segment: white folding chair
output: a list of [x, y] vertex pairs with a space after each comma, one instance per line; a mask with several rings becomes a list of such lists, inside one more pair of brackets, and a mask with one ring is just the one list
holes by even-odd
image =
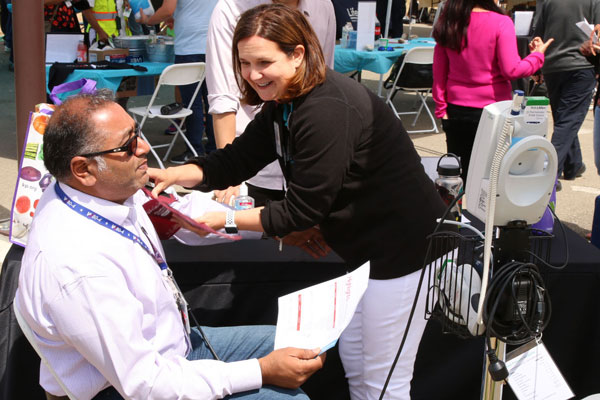
[[[423, 110], [425, 110], [432, 124], [432, 128], [428, 129], [412, 130], [407, 129], [407, 133], [439, 132], [435, 118], [428, 106], [426, 101], [431, 92], [433, 84], [433, 78], [432, 71], [434, 47], [414, 47], [407, 52], [404, 57], [399, 68], [395, 68], [397, 72], [387, 96], [386, 102], [396, 114], [399, 119], [401, 115], [416, 115], [411, 125], [414, 128], [417, 121]], [[402, 91], [414, 93], [417, 97], [418, 111], [399, 112], [393, 103], [393, 100], [398, 91]]]
[[[205, 62], [198, 62], [193, 63], [173, 64], [164, 69], [160, 76], [159, 80], [148, 106], [144, 107], [136, 107], [128, 109], [137, 123], [137, 117], [142, 117], [141, 122], [139, 122], [140, 130], [143, 131], [143, 126], [148, 118], [158, 118], [167, 120], [176, 127], [176, 132], [170, 143], [153, 145], [148, 140], [146, 136], [141, 132], [141, 136], [150, 146], [150, 150], [159, 163], [160, 168], [164, 168], [163, 161], [167, 160], [178, 137], [182, 137], [188, 147], [196, 157], [198, 154], [183, 132], [182, 127], [185, 121], [186, 117], [193, 113], [191, 109], [193, 103], [200, 89], [201, 84], [205, 76]], [[159, 112], [162, 105], [154, 105], [158, 93], [162, 85], [175, 86], [179, 86], [197, 83], [197, 85], [193, 95], [187, 107], [183, 108], [178, 113], [167, 115], [163, 115]], [[167, 151], [162, 160], [160, 158], [154, 149], [168, 147]]]
[[68, 398], [72, 400], [77, 400], [77, 397], [71, 393], [58, 376], [52, 367], [48, 362], [45, 357], [40, 350], [35, 339], [33, 332], [18, 309], [15, 302], [13, 302], [13, 309], [17, 322], [23, 333], [29, 342], [40, 358], [42, 362], [50, 372], [63, 391], [64, 391]]

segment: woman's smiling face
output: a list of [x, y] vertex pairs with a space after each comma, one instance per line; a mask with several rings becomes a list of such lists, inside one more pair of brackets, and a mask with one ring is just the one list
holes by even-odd
[[304, 55], [304, 46], [298, 45], [289, 56], [280, 49], [277, 43], [255, 35], [238, 41], [238, 50], [240, 63], [241, 75], [252, 87], [263, 101], [267, 101], [278, 100], [286, 93], [289, 83], [294, 76], [297, 68], [301, 65]]

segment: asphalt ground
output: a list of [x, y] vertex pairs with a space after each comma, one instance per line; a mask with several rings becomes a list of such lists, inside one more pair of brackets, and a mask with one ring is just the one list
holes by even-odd
[[[573, 181], [562, 180], [562, 191], [557, 193], [557, 215], [562, 222], [582, 236], [591, 232], [595, 198], [600, 194], [600, 177], [596, 172], [593, 160], [593, 115], [590, 109], [578, 134], [587, 170], [581, 177]], [[16, 133], [14, 75], [8, 68], [8, 54], [0, 43], [0, 222], [9, 219], [15, 185], [18, 172]], [[438, 157], [446, 152], [445, 136], [438, 121], [439, 134], [410, 134], [415, 146], [422, 157]], [[163, 121], [149, 121], [144, 128], [144, 132], [153, 144], [168, 142], [171, 137], [162, 133], [168, 124]], [[400, 93], [394, 100], [397, 109], [408, 110], [412, 109], [415, 103], [411, 95]], [[361, 82], [373, 90], [377, 90], [379, 75], [364, 71]], [[0, 233], [0, 260], [3, 260], [6, 252], [10, 246], [8, 238]], [[159, 101], [165, 104], [174, 101], [173, 91], [167, 88], [160, 93]], [[129, 99], [127, 106], [146, 105], [151, 96], [140, 96]], [[429, 37], [431, 28], [426, 26], [415, 26], [411, 33]], [[179, 140], [172, 154], [176, 155], [184, 150], [183, 141]], [[429, 122], [423, 113], [415, 127], [426, 126]], [[148, 163], [152, 166], [157, 166], [156, 162], [150, 155]], [[411, 116], [402, 121], [407, 125], [412, 122]], [[433, 101], [429, 98], [430, 109], [434, 108]], [[552, 125], [550, 120], [549, 129], [551, 134]]]

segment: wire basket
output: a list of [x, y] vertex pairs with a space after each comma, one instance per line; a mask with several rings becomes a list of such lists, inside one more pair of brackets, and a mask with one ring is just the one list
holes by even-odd
[[[477, 324], [477, 313], [480, 297], [483, 269], [484, 240], [469, 230], [461, 229], [460, 232], [439, 232], [429, 237], [432, 254], [444, 254], [422, 272], [426, 275], [423, 282], [428, 286], [426, 312], [425, 319], [438, 319], [441, 323], [443, 332], [454, 334], [463, 338], [468, 338], [484, 334], [485, 326]], [[533, 231], [529, 229], [525, 233], [528, 243], [518, 255], [520, 261], [533, 263], [539, 265], [548, 261], [550, 253], [552, 235], [542, 231]], [[496, 239], [493, 243], [492, 258], [490, 265], [490, 275], [492, 275], [497, 265], [502, 265], [504, 255], [500, 251], [500, 240]]]

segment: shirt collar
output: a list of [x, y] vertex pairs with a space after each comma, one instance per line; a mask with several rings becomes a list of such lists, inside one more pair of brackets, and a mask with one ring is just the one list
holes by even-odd
[[[134, 205], [133, 196], [129, 198], [122, 204], [117, 203], [96, 197], [82, 192], [66, 184], [61, 182], [60, 187], [72, 200], [82, 205], [98, 214], [116, 224], [123, 225], [126, 220], [134, 210], [133, 211]], [[50, 189], [54, 191], [54, 188]]]

